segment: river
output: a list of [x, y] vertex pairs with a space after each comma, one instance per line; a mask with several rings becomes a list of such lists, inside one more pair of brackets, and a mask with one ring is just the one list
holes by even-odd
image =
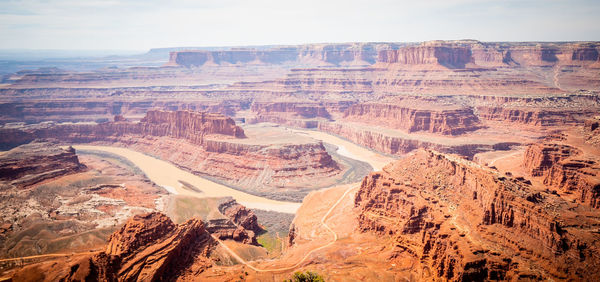
[[[161, 160], [130, 149], [118, 147], [87, 145], [74, 145], [75, 150], [93, 150], [105, 152], [117, 155], [127, 159], [138, 167], [153, 182], [173, 194], [183, 195], [202, 198], [207, 197], [232, 197], [241, 204], [249, 208], [274, 211], [286, 213], [295, 213], [302, 203], [279, 201], [253, 195], [240, 191], [231, 188], [190, 173], [166, 161]], [[313, 138], [338, 146], [338, 153], [347, 157], [357, 159], [369, 163], [375, 170], [379, 170], [392, 159], [376, 153], [367, 149], [332, 135], [316, 131], [302, 130], [294, 130], [294, 132], [305, 134]], [[198, 192], [185, 187], [181, 182], [187, 182], [203, 192]]]

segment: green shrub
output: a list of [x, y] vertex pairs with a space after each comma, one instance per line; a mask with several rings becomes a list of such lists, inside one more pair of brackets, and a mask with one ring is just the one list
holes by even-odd
[[299, 272], [295, 272], [291, 280], [284, 280], [284, 282], [324, 282], [324, 278], [316, 273], [309, 271], [304, 272], [306, 273]]

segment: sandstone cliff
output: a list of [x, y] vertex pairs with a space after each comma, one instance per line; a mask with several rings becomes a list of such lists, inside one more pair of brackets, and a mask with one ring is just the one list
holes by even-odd
[[254, 212], [241, 205], [232, 199], [227, 199], [218, 205], [219, 212], [227, 218], [209, 220], [207, 226], [207, 230], [212, 234], [223, 240], [226, 239], [233, 239], [233, 240], [248, 244], [258, 245], [256, 236], [264, 230], [259, 226], [257, 218]]
[[80, 163], [74, 149], [71, 147], [64, 149], [60, 148], [57, 143], [39, 141], [19, 146], [9, 151], [0, 153], [0, 181], [12, 184], [21, 187], [31, 185], [47, 179], [76, 172], [83, 170], [86, 167]]
[[393, 64], [443, 66], [449, 68], [463, 68], [484, 66], [489, 67], [525, 66], [529, 67], [550, 66], [561, 64], [573, 64], [584, 65], [598, 62], [600, 45], [591, 42], [571, 43], [502, 43], [482, 42], [471, 40], [457, 41], [435, 41], [425, 42], [417, 46], [402, 47], [396, 50], [383, 50], [379, 52], [378, 62]]
[[420, 148], [432, 149], [448, 153], [455, 153], [470, 158], [479, 152], [499, 148], [506, 147], [507, 143], [503, 142], [498, 142], [495, 144], [479, 144], [476, 142], [444, 144], [446, 143], [439, 143], [425, 139], [418, 139], [406, 134], [396, 134], [387, 130], [380, 130], [374, 127], [369, 128], [368, 126], [352, 124], [354, 125], [341, 122], [330, 123], [321, 121], [318, 125], [319, 130], [340, 136], [360, 145], [388, 154], [395, 155], [402, 155]]
[[596, 109], [592, 107], [588, 109], [570, 109], [566, 108], [562, 109], [555, 108], [523, 107], [518, 107], [512, 108], [499, 106], [489, 107], [482, 106], [477, 108], [478, 115], [482, 120], [486, 120], [508, 122], [519, 124], [538, 126], [540, 127], [547, 126], [582, 125], [586, 119], [598, 112]]
[[391, 260], [409, 257], [418, 259], [420, 263], [412, 267], [424, 279], [472, 280], [551, 279], [567, 279], [586, 280], [599, 275], [597, 249], [598, 234], [588, 227], [598, 223], [596, 219], [583, 219], [568, 209], [583, 209], [553, 194], [539, 190], [521, 181], [503, 176], [494, 171], [459, 158], [430, 151], [419, 150], [414, 155], [390, 164], [380, 172], [375, 172], [365, 178], [355, 198], [355, 205], [359, 212], [360, 231], [373, 232], [395, 238], [397, 251]]
[[580, 150], [569, 145], [547, 142], [540, 144], [533, 144], [528, 147], [524, 155], [523, 165], [532, 176], [541, 177], [544, 184], [550, 187], [556, 188], [564, 193], [576, 195], [576, 200], [594, 208], [600, 208], [600, 160], [595, 156], [585, 154]]
[[274, 198], [283, 197], [288, 200], [298, 201], [306, 194], [298, 194], [294, 191], [289, 191], [290, 195], [284, 196], [272, 193], [281, 189], [311, 189], [335, 184], [342, 176], [343, 169], [331, 157], [321, 142], [301, 142], [273, 143], [266, 140], [247, 140], [243, 130], [231, 119], [218, 114], [198, 113], [187, 111], [170, 112], [166, 111], [151, 111], [139, 122], [122, 121], [101, 123], [53, 124], [44, 124], [29, 126], [20, 129], [0, 128], [0, 143], [4, 146], [26, 143], [37, 138], [54, 138], [66, 143], [91, 143], [121, 146], [148, 153], [174, 163], [195, 173], [214, 178], [258, 195]]
[[586, 120], [584, 123], [584, 126], [585, 142], [593, 145], [594, 146], [600, 146], [600, 117], [597, 117]]
[[461, 46], [438, 46], [426, 44], [419, 46], [414, 46], [406, 47], [396, 50], [384, 50], [379, 53], [378, 62], [393, 64], [410, 65], [428, 65], [432, 67], [441, 66], [439, 67], [456, 68], [465, 68], [465, 66], [473, 61], [471, 51], [469, 48]]
[[372, 64], [376, 61], [379, 50], [397, 48], [400, 44], [390, 43], [350, 43], [346, 44], [312, 44], [293, 46], [269, 46], [253, 48], [231, 48], [228, 50], [187, 50], [170, 52], [169, 66], [182, 66], [189, 67], [193, 66], [226, 65], [240, 65], [247, 64], [262, 65], [266, 64], [277, 65], [300, 66], [304, 65], [321, 66], [366, 65]]
[[82, 259], [78, 262], [68, 266], [59, 264], [47, 269], [41, 269], [35, 266], [18, 271], [13, 279], [18, 280], [31, 277], [32, 272], [40, 272], [38, 277], [45, 281], [152, 281], [173, 281], [191, 275], [197, 275], [213, 264], [208, 257], [211, 248], [215, 243], [201, 221], [197, 219], [192, 219], [180, 225], [173, 224], [169, 218], [162, 214], [154, 212], [135, 216], [131, 219], [119, 230], [112, 234], [105, 250], [97, 254]]
[[344, 119], [352, 121], [359, 121], [364, 123], [382, 126], [390, 128], [403, 130], [408, 132], [423, 131], [445, 135], [456, 135], [475, 130], [482, 127], [471, 109], [452, 106], [439, 106], [434, 103], [431, 103], [425, 107], [418, 101], [409, 101], [402, 103], [363, 103], [350, 106], [346, 111], [344, 115]]

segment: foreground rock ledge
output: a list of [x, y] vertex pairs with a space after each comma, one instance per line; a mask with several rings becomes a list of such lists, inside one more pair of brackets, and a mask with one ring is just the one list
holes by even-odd
[[213, 264], [208, 257], [211, 247], [216, 243], [206, 230], [203, 222], [198, 219], [191, 219], [182, 224], [176, 225], [164, 214], [154, 212], [146, 214], [134, 216], [118, 231], [111, 236], [105, 250], [97, 254], [83, 258], [78, 262], [68, 266], [41, 264], [27, 267], [18, 272], [13, 278], [14, 281], [28, 281], [33, 280], [56, 281], [169, 281], [178, 277], [182, 278], [197, 275]]
[[556, 279], [595, 280], [600, 274], [600, 260], [598, 256], [598, 242], [600, 235], [597, 230], [599, 214], [596, 209], [569, 201], [519, 180], [503, 176], [493, 170], [456, 157], [431, 151], [420, 150], [405, 159], [391, 163], [380, 172], [371, 173], [363, 182], [355, 198], [355, 205], [359, 212], [359, 227], [361, 231], [388, 235], [396, 239], [396, 252], [390, 260], [416, 259], [420, 262], [413, 268], [425, 279], [439, 278], [453, 280]]

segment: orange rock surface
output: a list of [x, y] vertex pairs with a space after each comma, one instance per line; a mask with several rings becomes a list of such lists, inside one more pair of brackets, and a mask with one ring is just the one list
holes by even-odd
[[[597, 247], [594, 242], [599, 239], [598, 234], [590, 227], [598, 223], [598, 213], [577, 205], [516, 179], [501, 175], [495, 171], [457, 157], [419, 149], [414, 155], [390, 164], [381, 172], [372, 173], [363, 182], [355, 200], [356, 208], [360, 210], [359, 223], [361, 232], [371, 232], [396, 238], [396, 254], [390, 259], [401, 261], [408, 258], [416, 258], [421, 262], [413, 267], [425, 279], [473, 280], [500, 279], [591, 279], [598, 275]], [[588, 218], [581, 217], [582, 212], [596, 215]]]
[[69, 265], [60, 264], [52, 266], [45, 265], [28, 267], [20, 271], [13, 276], [14, 280], [26, 279], [37, 272], [39, 280], [48, 281], [81, 281], [91, 279], [95, 279], [103, 281], [145, 281], [170, 280], [176, 277], [183, 279], [189, 275], [197, 275], [211, 265], [208, 257], [210, 249], [214, 242], [200, 220], [192, 219], [180, 225], [173, 224], [169, 218], [157, 212], [134, 216], [118, 231], [112, 234], [105, 250], [92, 256], [84, 257], [79, 261]]

